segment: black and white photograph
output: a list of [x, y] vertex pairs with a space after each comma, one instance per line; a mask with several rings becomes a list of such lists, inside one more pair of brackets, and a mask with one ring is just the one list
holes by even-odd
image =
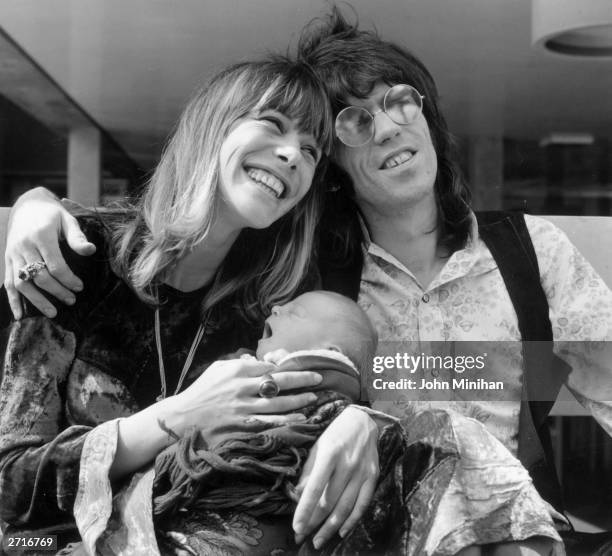
[[612, 556], [612, 0], [0, 0], [0, 555], [88, 556]]

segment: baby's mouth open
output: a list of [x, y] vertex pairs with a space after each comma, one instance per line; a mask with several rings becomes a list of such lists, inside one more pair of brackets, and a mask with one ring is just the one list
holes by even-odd
[[264, 324], [264, 328], [263, 332], [262, 339], [266, 339], [272, 336], [272, 329], [270, 324], [266, 321]]

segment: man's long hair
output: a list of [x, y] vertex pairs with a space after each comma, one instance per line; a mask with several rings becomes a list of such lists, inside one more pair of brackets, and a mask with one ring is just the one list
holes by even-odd
[[[377, 83], [412, 85], [425, 97], [423, 111], [437, 156], [438, 166], [435, 188], [435, 193], [438, 209], [438, 229], [440, 233], [440, 242], [452, 252], [465, 244], [470, 228], [470, 194], [457, 163], [454, 142], [439, 106], [439, 95], [433, 78], [422, 62], [407, 50], [393, 43], [382, 40], [375, 31], [359, 30], [358, 23], [350, 24], [337, 7], [333, 7], [331, 13], [325, 17], [313, 21], [303, 31], [298, 44], [298, 56], [311, 66], [325, 84], [329, 92], [334, 117], [347, 105], [346, 100], [349, 96], [366, 99]], [[331, 164], [328, 173], [328, 183], [337, 189], [336, 193], [328, 195], [327, 213], [334, 221], [332, 228], [335, 235], [352, 234], [349, 228], [354, 227], [350, 216], [340, 211], [356, 212], [350, 178], [335, 164]]]

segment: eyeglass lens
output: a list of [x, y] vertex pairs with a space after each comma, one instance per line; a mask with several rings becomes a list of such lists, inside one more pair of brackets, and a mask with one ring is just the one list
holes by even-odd
[[[366, 108], [350, 106], [339, 112], [335, 123], [336, 133], [339, 139], [348, 146], [360, 146], [365, 144], [372, 138], [374, 131], [374, 117]], [[397, 85], [390, 88], [385, 95], [383, 102], [383, 111], [396, 123], [402, 125], [408, 124], [415, 120], [422, 108], [422, 97], [413, 87], [406, 85]]]
[[422, 101], [420, 96], [414, 88], [401, 85], [390, 88], [384, 98], [384, 109], [387, 114], [395, 123], [402, 124], [411, 123], [418, 115], [422, 106]]

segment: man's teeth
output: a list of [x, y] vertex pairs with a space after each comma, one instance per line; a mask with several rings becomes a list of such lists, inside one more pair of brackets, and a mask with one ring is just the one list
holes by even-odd
[[407, 150], [402, 152], [387, 159], [385, 161], [383, 165], [383, 169], [388, 169], [393, 168], [410, 160], [414, 156], [413, 152]]
[[285, 188], [284, 184], [274, 175], [264, 170], [256, 168], [249, 168], [247, 173], [251, 179], [252, 179], [257, 183], [264, 185], [273, 191], [277, 198], [280, 198], [284, 192]]

